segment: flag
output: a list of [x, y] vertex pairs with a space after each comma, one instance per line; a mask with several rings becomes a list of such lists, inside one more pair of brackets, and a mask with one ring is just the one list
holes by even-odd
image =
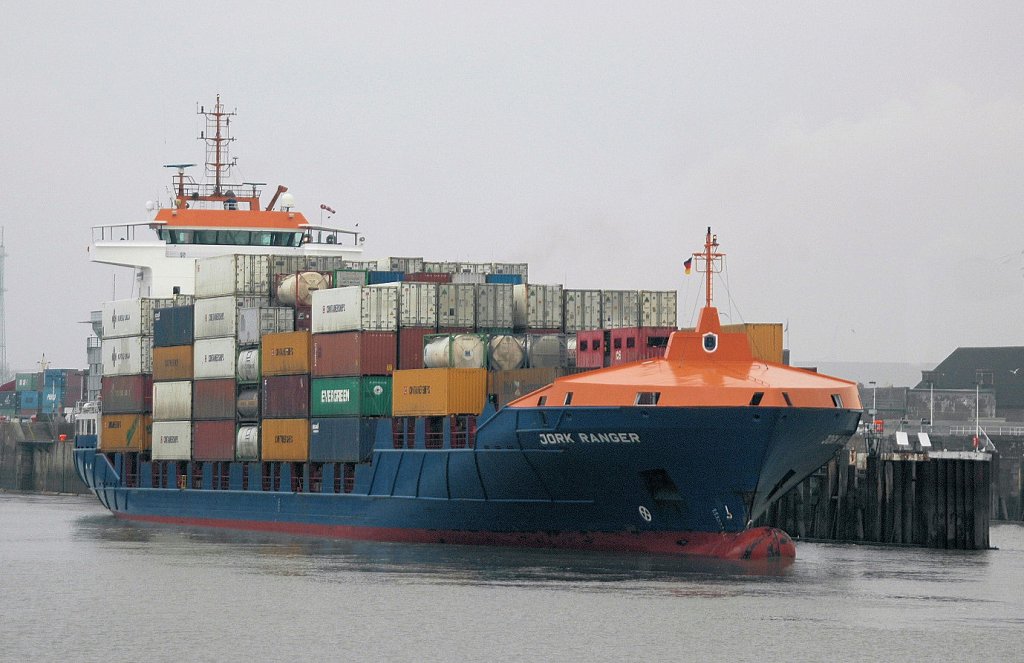
[[684, 263], [684, 272], [686, 275], [690, 275], [692, 270], [692, 257], [687, 259]]

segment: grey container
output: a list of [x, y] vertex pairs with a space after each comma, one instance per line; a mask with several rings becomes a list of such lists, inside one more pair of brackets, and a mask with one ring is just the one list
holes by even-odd
[[311, 419], [309, 453], [311, 462], [341, 462], [358, 463], [368, 458], [372, 453], [378, 432], [390, 433], [391, 418], [329, 417]]
[[476, 284], [476, 329], [481, 330], [511, 330], [514, 324], [513, 309], [513, 286], [509, 284]]
[[565, 334], [543, 334], [537, 335], [531, 334], [526, 336], [526, 344], [527, 364], [529, 368], [565, 368], [569, 366], [569, 356], [567, 338]]
[[416, 282], [402, 282], [399, 286], [399, 326], [404, 327], [424, 327], [436, 330], [438, 322], [438, 287], [436, 283]]
[[472, 284], [459, 284], [445, 283], [438, 285], [438, 326], [440, 330], [451, 329], [473, 329], [476, 324], [476, 286]]
[[290, 307], [246, 307], [238, 309], [237, 318], [237, 338], [240, 346], [258, 345], [262, 335], [268, 334], [294, 331], [295, 310]]
[[154, 421], [173, 421], [188, 420], [192, 418], [192, 381], [171, 381], [169, 382], [158, 382], [153, 384], [153, 390], [152, 413]]
[[418, 273], [423, 271], [424, 261], [422, 257], [389, 257], [378, 259], [375, 271], [414, 273]]
[[666, 327], [675, 328], [677, 324], [677, 291], [640, 291], [639, 326], [644, 327]]
[[564, 332], [573, 333], [580, 331], [602, 329], [602, 294], [600, 290], [573, 289], [564, 289], [563, 294], [563, 318]]
[[639, 327], [639, 292], [634, 290], [603, 290], [602, 295], [602, 328], [606, 329], [635, 327]]
[[549, 331], [554, 330], [561, 331], [563, 327], [563, 285], [517, 284], [513, 286], [514, 300], [514, 325], [517, 330], [536, 329]]
[[240, 309], [266, 306], [268, 300], [264, 297], [248, 296], [243, 297], [227, 296], [198, 299], [194, 306], [194, 336], [195, 340], [212, 338], [235, 337], [238, 331], [238, 317]]
[[266, 255], [234, 254], [197, 259], [195, 265], [195, 294], [197, 298], [206, 298], [224, 296], [260, 296], [270, 298], [270, 256]]

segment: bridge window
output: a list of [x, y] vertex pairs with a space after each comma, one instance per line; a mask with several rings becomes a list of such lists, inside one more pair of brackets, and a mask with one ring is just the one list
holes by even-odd
[[835, 408], [843, 408], [843, 402], [840, 394], [831, 394], [831, 398]]
[[572, 403], [573, 397], [573, 392], [568, 392], [565, 394], [564, 401], [564, 405], [569, 405]]
[[760, 404], [764, 396], [764, 392], [755, 392], [752, 397], [750, 403], [751, 406], [756, 406]]
[[657, 405], [660, 399], [660, 392], [637, 392], [635, 400], [635, 405], [642, 406], [650, 406]]

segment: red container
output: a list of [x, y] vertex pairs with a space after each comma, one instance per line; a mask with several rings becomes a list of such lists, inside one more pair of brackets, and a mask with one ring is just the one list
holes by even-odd
[[577, 332], [576, 366], [582, 368], [600, 368], [604, 366], [605, 352], [605, 330], [587, 330]]
[[[674, 329], [662, 327], [641, 327], [637, 328], [620, 328], [609, 330], [609, 365], [613, 366], [634, 361], [663, 357], [670, 336]], [[577, 344], [577, 366], [579, 366], [579, 338]]]
[[193, 382], [193, 401], [192, 416], [194, 420], [215, 420], [234, 419], [236, 410], [236, 384], [234, 379], [217, 379], [215, 380], [197, 380]]
[[418, 273], [406, 273], [402, 281], [413, 282], [442, 283], [450, 283], [452, 279], [452, 274], [448, 273], [431, 273], [422, 272]]
[[80, 401], [84, 401], [86, 396], [84, 388], [85, 381], [84, 374], [79, 371], [68, 371], [66, 375], [66, 385], [65, 387], [63, 407], [73, 407]]
[[108, 414], [135, 413], [148, 412], [152, 410], [152, 375], [129, 375], [127, 376], [103, 376], [101, 386], [101, 395], [103, 412]]
[[262, 413], [264, 418], [291, 419], [308, 418], [309, 412], [310, 390], [310, 375], [270, 376], [263, 378], [262, 391]]
[[312, 375], [316, 377], [335, 377], [369, 375], [389, 375], [397, 366], [397, 334], [393, 332], [340, 332], [342, 333], [312, 334], [313, 342]]
[[398, 369], [419, 369], [424, 368], [423, 355], [424, 338], [428, 335], [435, 335], [439, 333], [430, 328], [418, 328], [406, 327], [400, 329], [398, 333]]
[[233, 419], [218, 421], [194, 421], [192, 438], [193, 448], [193, 459], [197, 461], [233, 461], [235, 457], [235, 423]]
[[312, 326], [312, 315], [310, 307], [295, 307], [295, 331], [310, 331]]

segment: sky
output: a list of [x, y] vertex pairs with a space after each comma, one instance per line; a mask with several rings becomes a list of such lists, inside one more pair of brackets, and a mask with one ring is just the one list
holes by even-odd
[[318, 220], [320, 203], [338, 210], [331, 223], [364, 232], [366, 256], [423, 256], [429, 260], [529, 262], [531, 281], [577, 288], [679, 290], [680, 325], [691, 325], [703, 296], [698, 276], [683, 276], [682, 261], [701, 246], [710, 225], [728, 258], [714, 291], [725, 322], [783, 322], [794, 362], [939, 362], [958, 346], [1024, 345], [1024, 2], [640, 2], [170, 3], [8, 3], [0, 52], [4, 70], [0, 131], [5, 269], [6, 352], [12, 370], [33, 370], [43, 354], [56, 367], [84, 367], [88, 315], [105, 300], [130, 296], [131, 271], [88, 262], [92, 225], [145, 221], [147, 200], [169, 202], [167, 163], [202, 161], [197, 104], [211, 105], [217, 94], [237, 115], [232, 124], [239, 179], [287, 185], [308, 218]]

